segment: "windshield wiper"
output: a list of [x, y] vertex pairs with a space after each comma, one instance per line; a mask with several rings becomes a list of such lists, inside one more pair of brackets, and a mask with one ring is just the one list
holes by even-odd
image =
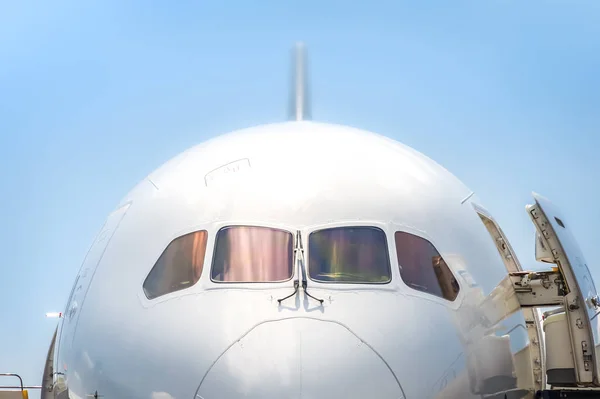
[[[296, 268], [300, 267], [300, 271], [302, 276], [302, 288], [306, 295], [322, 304], [324, 300], [315, 297], [310, 294], [307, 290], [307, 281], [306, 270], [304, 260], [304, 253], [302, 241], [301, 237], [301, 233], [298, 229], [296, 236], [294, 252], [295, 256]], [[299, 286], [299, 274], [297, 269], [296, 272], [296, 278], [294, 281], [294, 292], [291, 294], [281, 299], [278, 299], [279, 305], [284, 300], [289, 298], [293, 296], [298, 292]]]
[[325, 301], [312, 296], [307, 290], [307, 279], [304, 258], [304, 253], [302, 241], [301, 236], [301, 232], [297, 230], [297, 235], [299, 238], [299, 260], [301, 268], [302, 276], [302, 287], [307, 296], [308, 296], [313, 299], [319, 301], [321, 304]]
[[296, 277], [294, 281], [294, 291], [289, 295], [283, 298], [279, 299], [278, 298], [278, 303], [281, 304], [281, 302], [293, 296], [298, 292], [299, 286], [299, 281], [298, 262], [299, 240], [299, 236], [300, 235], [296, 234], [294, 248], [294, 263], [296, 267], [296, 269], [295, 273]]

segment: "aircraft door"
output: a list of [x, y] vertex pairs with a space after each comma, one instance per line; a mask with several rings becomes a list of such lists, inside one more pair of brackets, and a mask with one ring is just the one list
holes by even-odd
[[538, 237], [541, 241], [536, 248], [539, 252], [543, 249], [544, 255], [536, 254], [536, 258], [551, 261], [557, 265], [565, 280], [568, 290], [566, 297], [567, 318], [572, 336], [572, 346], [578, 383], [599, 383], [599, 373], [598, 352], [600, 344], [598, 317], [600, 310], [600, 303], [594, 282], [582, 252], [571, 231], [568, 223], [562, 216], [559, 211], [549, 200], [538, 194], [532, 193], [536, 204], [527, 206], [527, 210], [538, 232]]
[[[489, 300], [484, 301], [484, 304], [493, 304], [486, 313], [486, 317], [496, 316], [488, 320], [492, 324], [500, 326], [496, 333], [504, 333], [515, 338], [514, 343], [523, 338], [518, 338], [524, 331], [528, 338], [527, 342], [520, 341], [522, 346], [515, 346], [512, 352], [518, 388], [536, 391], [544, 388], [546, 384], [546, 376], [543, 371], [545, 364], [543, 355], [542, 334], [542, 327], [536, 309], [524, 307], [520, 309], [520, 303], [509, 293], [514, 292], [508, 275], [494, 290]], [[471, 204], [479, 216], [493, 241], [508, 273], [518, 273], [524, 271], [508, 239], [496, 221], [487, 210], [476, 203]]]
[[130, 204], [126, 204], [110, 214], [101, 231], [87, 254], [70, 303], [69, 308], [67, 311], [69, 318], [73, 319], [76, 326], [82, 306], [96, 271], [98, 265], [101, 260], [105, 250], [118, 226], [129, 208]]
[[85, 257], [68, 302], [62, 322], [57, 356], [59, 364], [55, 372], [61, 373], [68, 370], [68, 360], [64, 356], [64, 351], [71, 347], [79, 316], [89, 288], [95, 274], [98, 265], [101, 260], [105, 250], [124, 216], [129, 208], [130, 202], [111, 213], [93, 243]]

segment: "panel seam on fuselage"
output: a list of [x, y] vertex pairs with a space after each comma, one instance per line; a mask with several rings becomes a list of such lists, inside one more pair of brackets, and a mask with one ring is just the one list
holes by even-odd
[[293, 317], [280, 318], [262, 321], [256, 324], [250, 328], [230, 344], [225, 349], [211, 364], [204, 374], [195, 393], [195, 397], [198, 397], [200, 389], [204, 381], [212, 369], [224, 354], [247, 335], [259, 326], [264, 324], [281, 321], [295, 319], [307, 319], [340, 325], [353, 335], [368, 347], [375, 353], [386, 366], [394, 378], [401, 392], [404, 399], [406, 399], [406, 396], [402, 386], [397, 376], [389, 364], [378, 351], [367, 342], [359, 336], [347, 326], [340, 322], [332, 320], [325, 320], [308, 316], [295, 316]]

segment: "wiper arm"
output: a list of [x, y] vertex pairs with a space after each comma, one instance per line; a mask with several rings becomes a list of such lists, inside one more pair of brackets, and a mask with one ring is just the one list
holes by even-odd
[[313, 299], [319, 301], [321, 304], [325, 301], [312, 296], [307, 290], [307, 279], [305, 266], [304, 259], [304, 255], [303, 246], [301, 238], [301, 232], [299, 231], [298, 230], [297, 235], [299, 238], [299, 252], [300, 256], [299, 261], [301, 266], [302, 278], [302, 287], [307, 296], [308, 296]]
[[299, 276], [301, 272], [302, 278], [302, 287], [307, 296], [314, 299], [318, 301], [322, 304], [325, 301], [312, 296], [307, 290], [307, 282], [306, 271], [304, 261], [304, 253], [302, 241], [301, 237], [301, 233], [298, 229], [296, 236], [295, 242], [294, 253], [296, 268], [296, 277], [294, 281], [294, 292], [284, 298], [278, 299], [278, 303], [281, 304], [281, 302], [293, 296], [298, 292], [299, 286]]
[[299, 281], [300, 280], [296, 279], [294, 281], [294, 290], [292, 293], [285, 297], [280, 299], [278, 299], [278, 303], [281, 304], [281, 302], [293, 296], [298, 292], [299, 285]]

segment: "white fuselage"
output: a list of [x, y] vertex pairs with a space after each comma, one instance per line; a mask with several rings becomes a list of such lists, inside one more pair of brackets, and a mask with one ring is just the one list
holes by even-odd
[[[515, 292], [503, 284], [508, 269], [479, 213], [486, 213], [470, 190], [448, 171], [418, 152], [383, 136], [347, 127], [310, 122], [291, 122], [251, 128], [221, 136], [189, 149], [149, 175], [120, 202], [95, 241], [81, 269], [58, 330], [54, 355], [55, 397], [86, 398], [97, 393], [105, 398], [365, 398], [479, 398], [483, 394], [533, 387], [531, 371], [526, 369], [533, 346], [524, 320], [527, 315], [511, 302]], [[278, 304], [277, 300], [293, 293], [293, 282], [300, 271], [295, 261], [292, 278], [274, 282], [220, 282], [211, 277], [217, 233], [227, 226], [263, 226], [301, 234], [309, 294], [325, 301], [321, 304], [302, 291]], [[310, 275], [316, 254], [308, 239], [313, 232], [341, 226], [368, 227], [384, 232], [385, 262], [389, 262], [389, 280], [381, 283], [315, 281]], [[149, 273], [169, 244], [182, 235], [199, 231], [207, 232], [202, 271], [196, 284], [150, 299], [143, 288]], [[456, 297], [451, 301], [407, 283], [402, 278], [397, 231], [429, 241], [445, 262], [455, 280]]]

